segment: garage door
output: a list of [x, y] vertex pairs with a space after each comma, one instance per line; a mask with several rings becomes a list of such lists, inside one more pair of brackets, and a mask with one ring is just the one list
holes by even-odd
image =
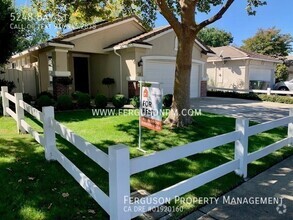
[[[163, 93], [166, 94], [173, 94], [174, 81], [175, 73], [175, 61], [170, 61], [146, 60], [144, 63], [144, 67], [143, 72], [144, 80], [149, 81], [159, 82], [162, 83], [161, 88], [163, 88]], [[191, 98], [198, 97], [199, 97], [199, 67], [197, 64], [193, 64], [192, 67], [191, 75], [190, 94]]]
[[272, 78], [272, 70], [268, 69], [262, 69], [252, 68], [251, 70], [250, 68], [249, 79], [250, 80], [264, 81], [271, 82]]

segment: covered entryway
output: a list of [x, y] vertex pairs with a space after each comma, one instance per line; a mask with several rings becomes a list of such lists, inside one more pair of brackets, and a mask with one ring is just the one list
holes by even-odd
[[[163, 88], [163, 93], [166, 94], [173, 94], [174, 85], [175, 67], [175, 60], [161, 59], [145, 59], [143, 63], [143, 74], [144, 80], [149, 81], [160, 82], [162, 83], [161, 87]], [[199, 84], [200, 86], [199, 79], [199, 64], [193, 62], [191, 74], [190, 91], [190, 96], [191, 98], [195, 98], [200, 96], [199, 91]]]
[[74, 65], [74, 79], [75, 91], [81, 91], [79, 92], [89, 93], [89, 80], [88, 61], [88, 57], [73, 57]]

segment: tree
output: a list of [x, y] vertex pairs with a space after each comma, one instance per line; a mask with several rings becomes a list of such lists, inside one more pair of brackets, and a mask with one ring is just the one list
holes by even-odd
[[242, 47], [243, 49], [254, 52], [266, 55], [269, 55], [277, 58], [281, 58], [287, 56], [291, 51], [292, 53], [292, 48], [291, 44], [293, 40], [292, 36], [289, 34], [282, 34], [280, 30], [274, 27], [273, 28], [265, 29], [259, 29], [255, 35], [256, 36], [254, 36], [243, 41], [244, 45]]
[[284, 64], [277, 64], [275, 75], [276, 77], [276, 82], [285, 81], [288, 79], [289, 74], [288, 67]]
[[35, 10], [31, 7], [23, 7], [18, 10], [16, 15], [19, 20], [20, 24], [18, 28], [19, 29], [19, 33], [17, 39], [17, 46], [14, 52], [20, 52], [26, 49], [36, 45], [44, 42], [48, 40], [50, 36], [49, 35], [45, 30], [48, 25], [48, 21], [44, 18], [40, 16], [39, 17], [36, 10]]
[[[222, 18], [223, 15], [236, 0], [138, 0], [134, 1], [130, 0], [104, 1], [106, 0], [88, 1], [78, 0], [74, 1], [62, 0], [55, 0], [53, 4], [51, 0], [32, 0], [39, 11], [49, 14], [57, 14], [61, 13], [71, 15], [76, 12], [82, 13], [83, 17], [89, 20], [93, 17], [111, 18], [109, 11], [110, 5], [119, 6], [120, 10], [118, 14], [121, 16], [131, 14], [136, 14], [143, 19], [144, 23], [153, 26], [157, 9], [162, 14], [172, 27], [178, 38], [178, 48], [176, 60], [175, 78], [174, 85], [173, 101], [170, 113], [165, 122], [169, 123], [173, 126], [185, 126], [192, 122], [191, 116], [182, 114], [183, 110], [190, 108], [190, 77], [192, 62], [192, 52], [195, 39], [199, 31], [205, 27]], [[247, 0], [247, 12], [254, 16], [255, 12], [254, 8], [266, 4], [265, 0]], [[220, 6], [218, 12], [210, 18], [200, 22], [196, 21], [196, 13], [209, 13], [214, 6]]]
[[203, 28], [198, 34], [197, 37], [204, 43], [209, 46], [214, 47], [226, 46], [233, 42], [233, 37], [231, 33], [224, 30], [219, 29], [214, 27], [210, 28], [206, 27], [207, 28]]
[[12, 54], [17, 46], [17, 39], [18, 31], [17, 27], [18, 23], [16, 19], [11, 19], [11, 15], [16, 13], [15, 12], [15, 11], [11, 4], [11, 0], [1, 0], [0, 3], [0, 46], [1, 50], [0, 55], [0, 64], [3, 64], [7, 62], [7, 60]]

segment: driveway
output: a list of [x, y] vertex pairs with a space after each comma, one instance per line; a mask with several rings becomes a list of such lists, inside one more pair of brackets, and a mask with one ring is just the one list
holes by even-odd
[[293, 104], [285, 104], [269, 102], [256, 101], [252, 100], [238, 99], [232, 98], [210, 97], [201, 98], [191, 99], [191, 107], [204, 112], [208, 112], [212, 113], [225, 115], [233, 117], [244, 117], [250, 120], [258, 122], [264, 122], [273, 120], [288, 116], [289, 114], [289, 108], [293, 108]]

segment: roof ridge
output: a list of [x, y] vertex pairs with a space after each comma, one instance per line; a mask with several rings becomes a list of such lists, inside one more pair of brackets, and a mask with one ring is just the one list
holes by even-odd
[[234, 49], [235, 50], [236, 50], [243, 54], [244, 56], [249, 57], [250, 57], [248, 53], [245, 52], [247, 51], [243, 51], [239, 48], [235, 46], [229, 45], [228, 44], [229, 47]]

